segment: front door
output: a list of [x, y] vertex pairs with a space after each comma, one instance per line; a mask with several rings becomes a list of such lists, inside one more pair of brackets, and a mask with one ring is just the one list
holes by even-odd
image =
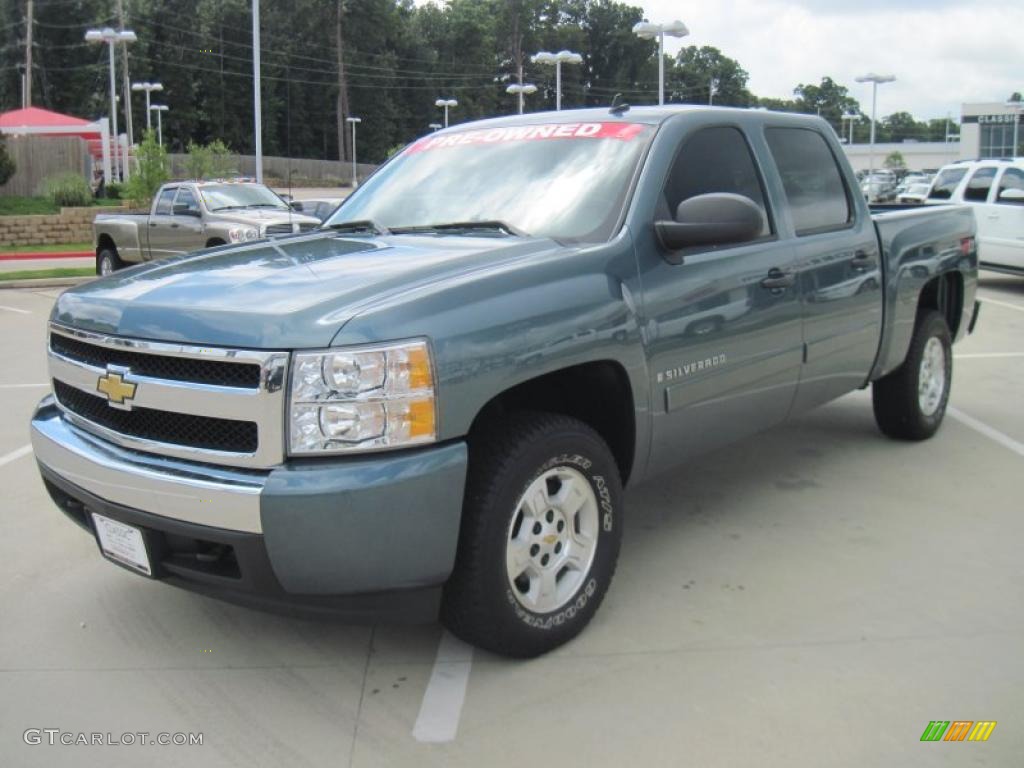
[[746, 136], [737, 126], [710, 126], [685, 137], [668, 176], [656, 218], [670, 218], [680, 202], [700, 194], [724, 192], [747, 196], [765, 212], [761, 237], [755, 241], [733, 246], [707, 246], [683, 251], [681, 263], [669, 263], [660, 252], [640, 253], [648, 364], [652, 390], [652, 442], [649, 472], [670, 468], [688, 455], [709, 450], [785, 420], [796, 389], [802, 355], [800, 307], [792, 243], [781, 239], [769, 209], [764, 184]]
[[1002, 172], [992, 194], [991, 202], [983, 206], [985, 210], [979, 213], [978, 219], [979, 235], [985, 234], [979, 245], [979, 256], [983, 263], [1024, 270], [1024, 200], [1018, 199], [1024, 192], [1024, 170], [1008, 166]]
[[173, 240], [170, 244], [175, 252], [184, 253], [199, 250], [205, 247], [206, 239], [199, 203], [194, 192], [189, 187], [180, 187], [174, 202], [172, 231], [174, 231]]

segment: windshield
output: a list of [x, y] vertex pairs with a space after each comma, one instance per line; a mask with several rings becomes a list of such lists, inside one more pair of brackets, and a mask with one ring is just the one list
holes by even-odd
[[967, 168], [949, 168], [941, 171], [935, 180], [929, 195], [930, 199], [950, 199], [959, 182], [966, 173]]
[[247, 208], [260, 208], [282, 210], [288, 210], [287, 204], [271, 190], [263, 185], [255, 184], [220, 184], [199, 186], [199, 192], [208, 210], [212, 212], [234, 209]]
[[501, 223], [506, 231], [567, 241], [600, 242], [608, 239], [613, 233], [639, 160], [654, 131], [653, 126], [618, 122], [529, 125], [473, 130], [426, 137], [412, 144], [357, 191], [326, 221], [326, 226], [355, 222], [371, 222], [386, 229], [425, 228], [444, 224]]

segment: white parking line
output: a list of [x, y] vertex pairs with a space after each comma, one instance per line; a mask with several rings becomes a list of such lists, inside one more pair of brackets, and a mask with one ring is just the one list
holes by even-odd
[[1, 467], [31, 453], [32, 449], [31, 445], [26, 445], [0, 457], [0, 467]]
[[1021, 456], [1024, 457], [1024, 445], [990, 426], [950, 406], [946, 409], [950, 416], [992, 440], [1000, 444]]
[[31, 312], [23, 309], [12, 307], [4, 305], [0, 305], [0, 310], [4, 310], [16, 313], [23, 314], [31, 314]]
[[1019, 311], [1024, 312], [1024, 306], [992, 299], [983, 296], [980, 300], [984, 303], [988, 303], [1007, 308]]
[[1013, 352], [1009, 353], [986, 353], [964, 354], [955, 354], [953, 358], [957, 360], [966, 359], [987, 359], [1010, 358], [1015, 358], [1024, 357], [1024, 352]]
[[421, 708], [413, 729], [413, 736], [417, 741], [432, 743], [450, 742], [456, 737], [472, 663], [473, 648], [445, 631], [440, 640], [433, 670], [421, 704]]

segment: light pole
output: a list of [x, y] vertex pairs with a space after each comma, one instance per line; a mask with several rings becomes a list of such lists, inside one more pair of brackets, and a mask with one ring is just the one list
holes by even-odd
[[260, 53], [260, 41], [259, 0], [252, 0], [253, 69], [254, 77], [254, 132], [255, 173], [258, 184], [263, 182], [262, 134], [261, 105]]
[[161, 147], [163, 145], [162, 138], [162, 113], [168, 111], [169, 107], [166, 105], [161, 105], [153, 104], [148, 109], [157, 113], [157, 118], [158, 142]]
[[532, 62], [555, 66], [556, 74], [556, 110], [561, 110], [561, 63], [574, 64], [582, 63], [583, 59], [580, 54], [566, 50], [562, 51], [555, 53], [545, 51], [539, 52], [531, 57]]
[[850, 112], [841, 114], [841, 119], [845, 122], [849, 122], [849, 138], [848, 145], [852, 145], [854, 142], [854, 125], [856, 121], [859, 121], [859, 115], [855, 113]]
[[449, 108], [454, 108], [458, 106], [458, 100], [450, 98], [448, 99], [442, 98], [438, 98], [435, 102], [435, 106], [444, 109], [444, 127], [447, 128], [449, 124]]
[[356, 141], [356, 125], [361, 122], [361, 118], [351, 116], [346, 118], [346, 121], [351, 125], [352, 139], [352, 188], [354, 189], [358, 186], [357, 179]]
[[523, 115], [524, 107], [524, 95], [536, 94], [537, 88], [534, 84], [510, 84], [506, 89], [507, 93], [518, 96], [518, 113]]
[[111, 113], [110, 117], [114, 144], [115, 177], [123, 180], [122, 167], [119, 148], [116, 97], [115, 53], [114, 46], [119, 43], [129, 44], [137, 40], [136, 34], [130, 30], [115, 30], [109, 27], [101, 29], [90, 29], [85, 32], [85, 41], [92, 43], [104, 43], [108, 45], [109, 57], [109, 70]]
[[895, 81], [895, 76], [891, 75], [880, 75], [872, 72], [865, 75], [855, 78], [856, 82], [868, 82], [872, 83], [872, 108], [870, 130], [869, 171], [868, 179], [869, 181], [873, 173], [874, 153], [876, 130], [877, 91], [878, 85]]
[[1022, 102], [1020, 98], [1015, 99], [1011, 97], [1005, 104], [1013, 109], [1013, 146], [1011, 154], [1013, 158], [1017, 157], [1019, 145], [1018, 143], [1019, 137], [1019, 122], [1021, 111]]
[[162, 91], [163, 87], [161, 83], [139, 82], [131, 84], [131, 90], [136, 92], [145, 91], [146, 107], [146, 124], [147, 130], [151, 130], [151, 111], [150, 107], [151, 101], [151, 93]]
[[690, 33], [683, 21], [676, 20], [667, 24], [656, 24], [645, 21], [639, 22], [633, 26], [632, 32], [642, 39], [658, 39], [659, 75], [658, 105], [664, 105], [664, 38], [666, 34], [672, 37], [682, 38]]
[[439, 130], [443, 127], [440, 123], [433, 122], [428, 125], [428, 127], [433, 131], [431, 132], [435, 132]]

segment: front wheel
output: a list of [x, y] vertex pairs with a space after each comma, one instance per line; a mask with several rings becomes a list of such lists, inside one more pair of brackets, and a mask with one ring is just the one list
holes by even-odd
[[470, 464], [456, 566], [443, 594], [442, 619], [449, 629], [464, 640], [491, 651], [514, 657], [533, 657], [560, 646], [578, 634], [594, 615], [612, 579], [621, 541], [622, 490], [618, 467], [602, 437], [580, 421], [556, 414], [524, 413], [487, 425], [485, 435], [471, 443]]
[[952, 346], [950, 330], [943, 316], [935, 310], [928, 310], [919, 314], [906, 359], [900, 368], [874, 383], [872, 392], [875, 420], [882, 432], [890, 437], [907, 440], [923, 440], [933, 436], [941, 424], [947, 407], [952, 379]]

